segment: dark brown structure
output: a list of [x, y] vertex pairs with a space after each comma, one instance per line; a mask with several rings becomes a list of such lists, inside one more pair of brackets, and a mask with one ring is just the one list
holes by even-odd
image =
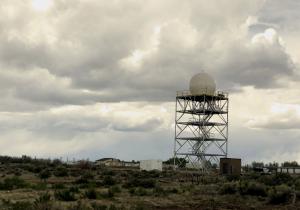
[[240, 175], [241, 173], [241, 159], [233, 158], [220, 158], [220, 174], [223, 175]]

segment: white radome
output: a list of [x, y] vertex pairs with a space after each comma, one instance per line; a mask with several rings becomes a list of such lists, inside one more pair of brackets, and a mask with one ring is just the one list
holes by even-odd
[[214, 79], [208, 74], [204, 72], [200, 73], [199, 73], [193, 76], [190, 81], [190, 91], [192, 95], [214, 95], [216, 90], [216, 84]]

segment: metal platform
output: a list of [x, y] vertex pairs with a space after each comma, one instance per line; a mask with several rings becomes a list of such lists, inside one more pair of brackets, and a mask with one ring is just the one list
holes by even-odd
[[175, 127], [174, 154], [174, 166], [175, 164], [175, 159], [187, 161], [190, 165], [197, 167], [201, 166], [201, 171], [206, 171], [214, 164], [219, 164], [219, 157], [227, 157], [228, 145], [227, 147], [228, 137], [228, 108], [229, 102], [227, 93], [219, 91], [212, 95], [193, 95], [188, 91], [178, 91], [176, 98]]

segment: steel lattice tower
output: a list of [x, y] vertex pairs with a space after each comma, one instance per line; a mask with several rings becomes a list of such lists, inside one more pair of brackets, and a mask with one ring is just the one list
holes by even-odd
[[223, 157], [227, 157], [227, 152], [228, 148], [227, 144], [228, 140], [228, 108], [229, 102], [228, 97], [228, 93], [221, 92], [217, 92], [213, 95], [193, 95], [188, 91], [177, 92], [176, 101], [175, 124], [174, 158], [174, 168], [175, 166], [175, 158], [181, 161], [186, 160], [189, 166], [195, 168], [205, 171], [214, 164], [219, 164], [219, 158]]

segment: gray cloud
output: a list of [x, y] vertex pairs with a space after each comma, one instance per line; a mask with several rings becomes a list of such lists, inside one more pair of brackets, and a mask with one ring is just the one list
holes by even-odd
[[[44, 14], [33, 11], [29, 1], [15, 8], [15, 12], [13, 16], [6, 12], [5, 7], [1, 8], [6, 20], [0, 23], [3, 29], [0, 33], [2, 38], [0, 50], [0, 60], [2, 72], [15, 68], [20, 75], [26, 75], [35, 68], [45, 69], [48, 73], [46, 80], [54, 76], [56, 80], [49, 86], [40, 84], [39, 74], [30, 85], [15, 84], [14, 96], [34, 103], [67, 104], [79, 104], [100, 101], [172, 101], [176, 90], [187, 89], [189, 78], [194, 74], [202, 70], [208, 71], [218, 80], [220, 88], [232, 89], [237, 86], [252, 85], [259, 88], [272, 88], [278, 86], [277, 81], [280, 76], [293, 77], [295, 67], [288, 54], [282, 46], [272, 43], [267, 46], [263, 43], [257, 43], [254, 47], [242, 26], [246, 23], [247, 18], [258, 11], [262, 5], [259, 1], [245, 4], [241, 8], [241, 2], [233, 0], [230, 5], [225, 1], [207, 3], [195, 1], [183, 2], [166, 1], [163, 3], [156, 1], [146, 3], [124, 1], [116, 3], [97, 1], [82, 2], [78, 1], [54, 1], [53, 7]], [[69, 84], [61, 87], [60, 81], [65, 79], [70, 80]], [[228, 13], [215, 13], [215, 8], [225, 9]], [[13, 2], [5, 1], [7, 7], [12, 7]], [[128, 61], [126, 65], [121, 65], [124, 60]], [[83, 93], [83, 89], [91, 91]]]
[[265, 129], [282, 130], [288, 129], [293, 129], [297, 130], [300, 129], [300, 116], [298, 115], [296, 110], [288, 110], [281, 113], [275, 113], [252, 120], [248, 121], [248, 125], [253, 128]]
[[[34, 11], [30, 0], [22, 1], [2, 0], [0, 8], [0, 92], [1, 96], [0, 113], [1, 147], [14, 154], [26, 153], [35, 155], [32, 148], [39, 146], [42, 155], [57, 154], [66, 155], [66, 153], [81, 156], [95, 156], [99, 150], [106, 155], [114, 154], [124, 158], [160, 156], [165, 158], [173, 144], [171, 127], [173, 118], [174, 104], [162, 104], [167, 101], [174, 101], [175, 91], [187, 89], [189, 80], [192, 75], [204, 70], [216, 77], [218, 88], [228, 90], [243, 90], [247, 85], [263, 91], [267, 95], [269, 89], [287, 89], [292, 81], [296, 84], [299, 79], [299, 65], [285, 45], [288, 32], [293, 31], [294, 40], [299, 36], [298, 15], [299, 4], [292, 1], [247, 1], [233, 0], [203, 1], [193, 0], [183, 1], [177, 0], [155, 1], [105, 1], [53, 0], [53, 6], [44, 11]], [[254, 127], [267, 128], [288, 128], [299, 121], [290, 115], [286, 116], [287, 122], [276, 121], [271, 115], [265, 119], [258, 119]], [[146, 155], [132, 147], [133, 142], [139, 147], [147, 147], [159, 152], [150, 152]], [[239, 155], [246, 151], [240, 144], [234, 143], [233, 150]], [[105, 110], [101, 113], [101, 105], [113, 106], [113, 111]], [[248, 130], [233, 137], [233, 142], [243, 137]], [[259, 154], [262, 158], [266, 150], [261, 149]], [[264, 133], [264, 137], [274, 138], [268, 133]], [[253, 157], [255, 152], [251, 151], [246, 155]], [[61, 150], [56, 152], [55, 148], [60, 146]], [[251, 96], [246, 100], [255, 100]]]

